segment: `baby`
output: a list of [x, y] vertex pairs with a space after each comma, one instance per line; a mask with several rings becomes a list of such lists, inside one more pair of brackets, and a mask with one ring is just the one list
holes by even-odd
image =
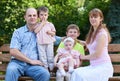
[[64, 67], [67, 67], [68, 68], [68, 72], [71, 73], [74, 71], [74, 67], [79, 67], [80, 63], [79, 56], [80, 55], [78, 51], [74, 50], [73, 49], [74, 43], [75, 45], [75, 40], [70, 37], [66, 37], [68, 38], [65, 38], [63, 42], [64, 44], [64, 48], [59, 48], [57, 52], [57, 56], [56, 54], [54, 61], [55, 66], [57, 66], [60, 71], [62, 76], [66, 76], [66, 73]]

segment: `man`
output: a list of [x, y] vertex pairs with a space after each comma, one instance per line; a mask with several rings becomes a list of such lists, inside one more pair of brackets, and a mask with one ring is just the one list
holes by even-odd
[[26, 24], [26, 25], [14, 31], [11, 41], [10, 48], [10, 53], [12, 56], [12, 58], [7, 68], [6, 77], [5, 76], [5, 81], [18, 81], [18, 78], [23, 75], [32, 77], [35, 81], [49, 81], [50, 75], [48, 71], [43, 67], [42, 68], [43, 63], [38, 60], [38, 53], [36, 41], [36, 36], [34, 32], [33, 32], [35, 24], [36, 26], [38, 16], [37, 14], [37, 10], [33, 8], [28, 8], [26, 11], [24, 18], [25, 18]]

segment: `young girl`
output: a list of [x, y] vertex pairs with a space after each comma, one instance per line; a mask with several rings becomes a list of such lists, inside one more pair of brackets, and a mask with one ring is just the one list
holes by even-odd
[[70, 38], [72, 37], [69, 37], [65, 38], [64, 42], [63, 40], [64, 46], [65, 48], [58, 49], [58, 52], [54, 59], [55, 64], [54, 62], [55, 66], [57, 66], [59, 70], [60, 71], [62, 76], [65, 76], [66, 74], [65, 69], [64, 71], [64, 66], [68, 67], [69, 68], [68, 71], [70, 73], [72, 73], [74, 69], [74, 67], [79, 67], [80, 63], [79, 57], [80, 53], [77, 51], [72, 49], [74, 45], [74, 39]]
[[111, 60], [108, 53], [108, 44], [111, 40], [111, 38], [109, 32], [107, 28], [103, 22], [104, 19], [103, 14], [101, 10], [97, 8], [93, 9], [89, 12], [89, 19], [91, 26], [91, 27], [86, 39], [86, 44], [90, 54], [81, 56], [80, 59], [84, 60], [88, 60], [90, 61], [90, 65], [85, 67], [81, 67], [74, 70], [74, 72], [73, 72], [71, 77], [71, 81], [108, 81], [109, 77], [112, 77], [113, 75], [113, 68], [111, 62]]
[[40, 19], [40, 21], [37, 25], [35, 30], [34, 31], [37, 35], [38, 50], [39, 54], [39, 58], [43, 63], [45, 68], [48, 69], [49, 66], [50, 71], [53, 70], [54, 66], [54, 55], [53, 48], [53, 44], [55, 40], [54, 36], [56, 31], [54, 25], [51, 23], [47, 21], [48, 17], [48, 8], [43, 6], [39, 8], [38, 11], [38, 15]]
[[[65, 37], [70, 37], [76, 41], [74, 41], [75, 43], [73, 47], [73, 50], [77, 50], [80, 54], [84, 55], [84, 46], [80, 43], [82, 42], [78, 40], [77, 37], [79, 37], [80, 33], [79, 27], [75, 24], [72, 24], [68, 25], [66, 32], [66, 34], [67, 36]], [[64, 76], [61, 76], [61, 73], [58, 68], [56, 75], [56, 81], [64, 81]], [[68, 72], [66, 72], [66, 76], [65, 77], [66, 81], [70, 81], [70, 75], [72, 75]], [[64, 48], [64, 44], [63, 41], [62, 41], [59, 46], [57, 51], [62, 48]], [[75, 68], [77, 68], [76, 66]], [[64, 39], [63, 38], [63, 40], [64, 40]], [[65, 66], [65, 68], [66, 68], [66, 67]]]

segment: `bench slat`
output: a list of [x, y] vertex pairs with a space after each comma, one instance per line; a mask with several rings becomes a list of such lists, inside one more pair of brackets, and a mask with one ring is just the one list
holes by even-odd
[[114, 73], [120, 73], [120, 65], [113, 65], [114, 71]]
[[[112, 62], [120, 62], [120, 54], [109, 54], [111, 58]], [[120, 50], [120, 49], [119, 48], [119, 50]]]
[[120, 44], [109, 44], [108, 47], [109, 52], [114, 52], [112, 51], [116, 52], [120, 52]]
[[8, 52], [10, 49], [9, 45], [10, 46], [9, 44], [5, 44], [0, 47], [0, 52], [4, 51]]
[[0, 64], [0, 72], [5, 72], [7, 67], [7, 64]]
[[11, 57], [10, 54], [6, 53], [8, 54], [0, 54], [0, 61], [5, 62], [9, 62], [11, 58], [9, 57]]
[[[18, 79], [20, 80], [33, 80], [31, 77], [23, 76]], [[0, 75], [0, 80], [4, 80], [5, 79], [5, 75]], [[50, 77], [50, 80], [55, 80], [55, 77]]]
[[113, 76], [115, 77], [111, 77], [110, 76], [109, 81], [120, 81], [120, 76]]

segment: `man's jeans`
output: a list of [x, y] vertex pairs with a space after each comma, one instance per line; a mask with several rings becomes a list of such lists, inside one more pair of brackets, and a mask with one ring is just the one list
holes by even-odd
[[45, 69], [43, 68], [45, 67], [39, 66], [31, 65], [21, 61], [19, 61], [15, 59], [14, 59], [12, 60], [11, 60], [7, 68], [6, 77], [5, 76], [5, 81], [18, 81], [18, 79], [19, 77], [24, 75], [27, 76], [31, 77], [36, 81], [49, 81], [50, 77], [50, 76], [49, 72]]

